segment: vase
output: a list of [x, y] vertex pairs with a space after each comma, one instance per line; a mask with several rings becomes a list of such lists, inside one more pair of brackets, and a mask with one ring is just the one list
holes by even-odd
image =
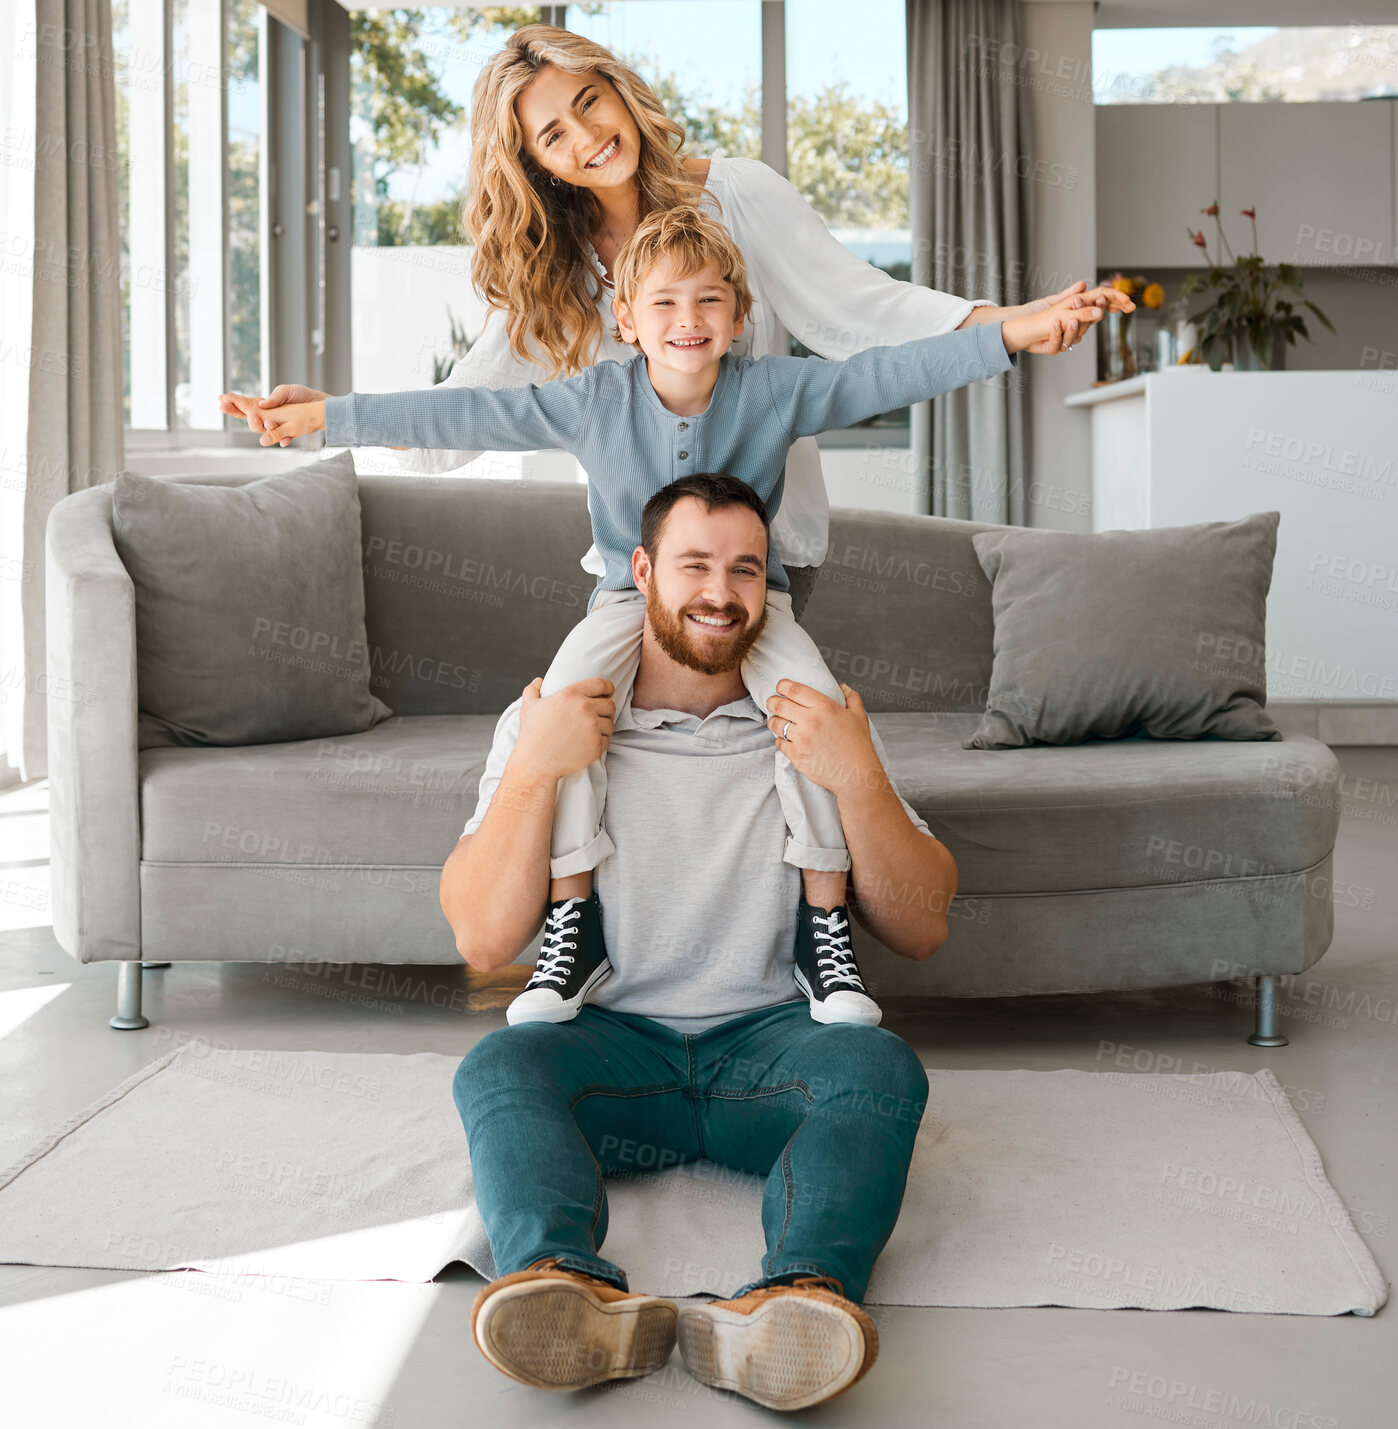
[[1132, 314], [1112, 310], [1105, 314], [1099, 324], [1099, 364], [1100, 380], [1110, 382], [1126, 380], [1136, 375], [1136, 362], [1132, 342]]
[[1235, 332], [1232, 339], [1232, 357], [1235, 372], [1284, 371], [1287, 344], [1284, 331], [1277, 325], [1272, 325], [1272, 347], [1269, 365], [1264, 365], [1259, 359], [1251, 343], [1249, 331], [1245, 329]]

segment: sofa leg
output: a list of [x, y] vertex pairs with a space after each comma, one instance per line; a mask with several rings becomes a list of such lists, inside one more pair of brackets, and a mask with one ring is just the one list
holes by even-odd
[[1288, 1045], [1290, 1041], [1278, 1031], [1276, 997], [1279, 975], [1259, 975], [1254, 1032], [1246, 1039], [1250, 1044], [1263, 1047], [1278, 1047]]
[[111, 1027], [118, 1030], [136, 1030], [148, 1027], [149, 1021], [141, 1014], [142, 964], [136, 961], [123, 961], [118, 963], [117, 976], [117, 1014], [108, 1020]]

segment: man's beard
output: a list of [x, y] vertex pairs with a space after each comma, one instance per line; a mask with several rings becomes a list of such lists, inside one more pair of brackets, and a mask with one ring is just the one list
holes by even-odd
[[647, 600], [646, 618], [661, 649], [673, 660], [685, 667], [706, 675], [717, 675], [727, 673], [739, 667], [765, 627], [767, 612], [765, 602], [761, 614], [752, 626], [713, 642], [712, 654], [705, 652], [687, 619], [689, 614], [720, 618], [731, 617], [740, 622], [749, 620], [746, 608], [736, 603], [718, 609], [705, 602], [694, 602], [680, 610], [673, 610], [664, 599], [652, 574]]

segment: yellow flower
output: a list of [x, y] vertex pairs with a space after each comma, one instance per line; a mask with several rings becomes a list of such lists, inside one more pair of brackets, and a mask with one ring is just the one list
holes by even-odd
[[1134, 288], [1133, 279], [1121, 275], [1117, 275], [1112, 280], [1111, 284], [1113, 288], [1128, 295], [1132, 294]]
[[1163, 306], [1165, 295], [1162, 285], [1155, 283], [1150, 283], [1145, 287], [1142, 297], [1144, 305], [1150, 309], [1156, 309]]

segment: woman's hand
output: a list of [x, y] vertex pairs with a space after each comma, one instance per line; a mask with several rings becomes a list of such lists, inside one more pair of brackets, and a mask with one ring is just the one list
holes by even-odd
[[799, 772], [814, 783], [838, 795], [847, 788], [881, 788], [886, 777], [871, 737], [868, 717], [859, 694], [846, 684], [840, 686], [846, 701], [844, 707], [821, 692], [794, 680], [782, 679], [777, 686], [778, 694], [768, 699], [768, 726], [778, 738], [777, 747]]
[[1019, 316], [1005, 320], [1002, 325], [1002, 337], [1007, 353], [1025, 352], [1051, 354], [1074, 347], [1090, 327], [1101, 319], [1105, 310], [1099, 306], [1080, 309], [1058, 307], [1047, 309], [1035, 314]]
[[261, 398], [233, 393], [220, 394], [219, 407], [224, 414], [245, 418], [251, 431], [262, 434], [266, 429], [262, 414], [267, 410], [291, 403], [298, 404], [324, 400], [329, 394], [298, 384], [283, 384], [276, 387], [267, 397]]
[[[1099, 308], [1103, 311], [1133, 312], [1136, 306], [1129, 295], [1108, 285], [1101, 285], [1089, 291], [1084, 280], [1079, 280], [1061, 292], [1023, 304], [1014, 316], [1021, 317], [1036, 316], [1054, 310], [1065, 317], [1084, 308]], [[1033, 355], [1048, 355], [1069, 350], [1079, 342], [1086, 331], [1086, 327], [1070, 328], [1065, 325], [1063, 336], [1056, 340], [1049, 334], [1025, 349]]]
[[583, 680], [545, 697], [540, 697], [541, 676], [524, 689], [520, 714], [520, 733], [510, 760], [519, 759], [532, 775], [557, 779], [577, 773], [601, 757], [608, 747], [615, 723], [614, 683], [600, 677]]
[[1100, 285], [1088, 292], [1085, 280], [1078, 280], [1059, 293], [1031, 301], [1023, 305], [1021, 312], [1026, 315], [1042, 312], [1050, 308], [1062, 307], [1073, 308], [1099, 305], [1107, 310], [1126, 312], [1134, 311], [1136, 305], [1129, 295], [1109, 285]]
[[292, 439], [323, 430], [325, 405], [323, 399], [296, 404], [286, 404], [264, 414], [262, 418], [264, 431], [259, 444], [266, 446], [277, 444], [285, 446]]

